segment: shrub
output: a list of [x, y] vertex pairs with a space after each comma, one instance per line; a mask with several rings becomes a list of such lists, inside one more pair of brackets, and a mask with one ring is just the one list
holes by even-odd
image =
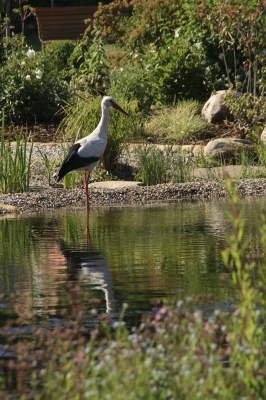
[[152, 83], [148, 72], [145, 68], [143, 64], [131, 62], [129, 61], [119, 67], [114, 67], [110, 74], [110, 91], [115, 98], [123, 98], [130, 102], [138, 100], [139, 108], [143, 113], [149, 112], [152, 104], [154, 104], [154, 92], [152, 88]]
[[81, 63], [84, 62], [85, 56], [85, 55], [89, 50], [90, 44], [91, 46], [91, 40], [87, 37], [89, 36], [85, 36], [77, 43], [76, 43], [75, 47], [73, 50], [73, 51], [70, 56], [68, 61], [70, 66], [75, 69], [78, 69]]
[[67, 99], [68, 93], [68, 89], [64, 82], [60, 80], [57, 73], [47, 58], [43, 53], [35, 53], [35, 51], [26, 47], [22, 38], [20, 43], [18, 43], [18, 38], [14, 38], [14, 41], [11, 39], [6, 47], [7, 58], [5, 63], [0, 68], [0, 85], [1, 89], [0, 98], [0, 110], [4, 111], [7, 123], [22, 123], [26, 121], [30, 121], [43, 120], [52, 117], [59, 109], [61, 104], [61, 100]]
[[[201, 101], [206, 99], [206, 94], [214, 89], [221, 89], [227, 81], [224, 77], [223, 63], [218, 57], [220, 52], [217, 38], [213, 39], [206, 27], [203, 29], [198, 19], [197, 2], [176, 4], [168, 0], [148, 0], [143, 7], [143, 2], [136, 0], [130, 2], [117, 0], [108, 5], [101, 6], [95, 14], [94, 22], [98, 27], [103, 37], [119, 35], [121, 48], [124, 53], [122, 60], [116, 67], [124, 67], [125, 60], [133, 66], [137, 64], [142, 66], [141, 70], [149, 74], [149, 81], [148, 90], [153, 98], [153, 104], [173, 103], [174, 99], [186, 99], [193, 98]], [[129, 18], [123, 18], [123, 8], [132, 10]], [[120, 13], [120, 19], [118, 16], [109, 23], [110, 17], [113, 11]]]
[[55, 41], [43, 47], [44, 56], [48, 58], [50, 64], [53, 65], [54, 71], [58, 73], [60, 77], [65, 78], [67, 74], [67, 70], [69, 69], [69, 61], [74, 50], [77, 45], [73, 42], [67, 40], [65, 41]]
[[92, 43], [89, 46], [88, 40], [86, 37], [80, 42], [74, 50], [72, 56], [69, 61], [72, 65], [70, 72], [71, 81], [70, 83], [72, 91], [74, 92], [86, 90], [93, 90], [97, 93], [105, 93], [109, 86], [109, 63], [105, 49], [105, 42], [101, 39], [97, 30], [95, 30]]
[[252, 94], [247, 92], [240, 96], [236, 96], [229, 92], [224, 101], [224, 102], [229, 108], [234, 117], [234, 125], [236, 125], [238, 134], [239, 134], [240, 138], [244, 139], [257, 127], [264, 124], [266, 119], [265, 117], [266, 113], [266, 104], [265, 95], [256, 97]]
[[243, 3], [242, 1], [231, 2], [224, 0], [218, 3], [213, 3], [200, 2], [198, 9], [199, 17], [212, 36], [216, 39], [220, 49], [222, 50], [221, 57], [224, 63], [228, 84], [237, 89], [251, 93], [255, 96], [261, 94], [265, 91], [265, 68], [266, 64], [265, 51], [265, 41], [266, 37], [264, 27], [266, 19], [264, 2], [261, 0]]

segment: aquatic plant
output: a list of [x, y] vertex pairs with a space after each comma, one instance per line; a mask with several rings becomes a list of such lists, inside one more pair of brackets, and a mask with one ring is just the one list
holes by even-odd
[[41, 156], [42, 160], [45, 167], [46, 175], [47, 173], [48, 184], [51, 185], [51, 181], [52, 175], [55, 165], [56, 161], [54, 160], [50, 160], [47, 155], [44, 151], [43, 152], [39, 146], [38, 149], [39, 153]]
[[10, 135], [8, 135], [7, 141], [5, 141], [4, 130], [5, 124], [4, 117], [3, 115], [2, 122], [1, 142], [0, 153], [0, 191], [3, 193], [8, 193], [25, 192], [29, 190], [31, 166], [31, 161], [33, 142], [29, 143], [28, 141], [27, 130], [23, 134], [23, 128], [21, 128], [21, 132], [16, 138], [16, 143], [13, 150]]
[[138, 177], [140, 177], [144, 185], [152, 185], [170, 182], [178, 183], [182, 182], [186, 182], [190, 180], [190, 173], [193, 165], [191, 158], [188, 157], [185, 151], [175, 151], [172, 146], [166, 146], [164, 150], [152, 145], [150, 146], [139, 147], [136, 151], [139, 162], [139, 170]]

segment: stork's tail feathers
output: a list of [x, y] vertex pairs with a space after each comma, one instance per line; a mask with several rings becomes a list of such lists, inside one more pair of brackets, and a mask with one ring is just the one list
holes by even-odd
[[54, 178], [56, 182], [59, 182], [62, 178], [59, 177], [59, 171], [57, 171], [57, 172], [53, 174], [53, 178]]

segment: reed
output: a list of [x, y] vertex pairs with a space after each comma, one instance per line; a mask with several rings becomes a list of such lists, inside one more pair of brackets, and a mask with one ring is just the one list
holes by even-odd
[[169, 168], [171, 177], [171, 181], [175, 183], [179, 183], [191, 181], [190, 180], [192, 166], [192, 163], [191, 158], [188, 157], [186, 151], [182, 151], [174, 152], [170, 151], [170, 157], [168, 157], [169, 161]]
[[40, 147], [38, 147], [38, 151], [41, 156], [42, 160], [44, 164], [47, 176], [49, 186], [50, 184], [51, 186], [51, 179], [56, 162], [55, 160], [50, 160], [45, 152], [41, 151]]
[[22, 127], [19, 137], [17, 136], [15, 145], [13, 147], [9, 134], [7, 141], [5, 141], [4, 132], [5, 122], [3, 116], [2, 123], [1, 139], [0, 158], [0, 191], [3, 193], [12, 193], [25, 192], [29, 191], [32, 152], [33, 146], [33, 141], [28, 149], [29, 141], [28, 143], [27, 127], [24, 135]]
[[139, 160], [139, 175], [144, 185], [152, 185], [170, 182], [178, 183], [183, 182], [188, 182], [190, 179], [190, 174], [192, 166], [192, 162], [186, 155], [186, 151], [174, 151], [171, 146], [166, 146], [164, 150], [162, 150], [155, 146], [140, 147], [136, 152]]
[[150, 147], [146, 146], [136, 150], [139, 161], [139, 167], [141, 179], [144, 185], [148, 186], [158, 184], [164, 183], [167, 181], [167, 177], [166, 164], [164, 155], [163, 151], [155, 146]]

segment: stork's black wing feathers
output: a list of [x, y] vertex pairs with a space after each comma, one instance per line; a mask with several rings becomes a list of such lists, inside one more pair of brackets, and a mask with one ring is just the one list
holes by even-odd
[[72, 157], [76, 155], [78, 150], [81, 146], [81, 144], [80, 143], [76, 143], [74, 144], [69, 148], [68, 152], [63, 161], [61, 166], [65, 163], [69, 161]]
[[53, 177], [57, 180], [55, 181], [60, 181], [67, 173], [77, 169], [86, 167], [91, 164], [98, 161], [101, 157], [90, 157], [86, 158], [84, 157], [80, 157], [77, 153], [78, 149], [81, 147], [80, 143], [76, 143], [71, 146], [58, 171]]

